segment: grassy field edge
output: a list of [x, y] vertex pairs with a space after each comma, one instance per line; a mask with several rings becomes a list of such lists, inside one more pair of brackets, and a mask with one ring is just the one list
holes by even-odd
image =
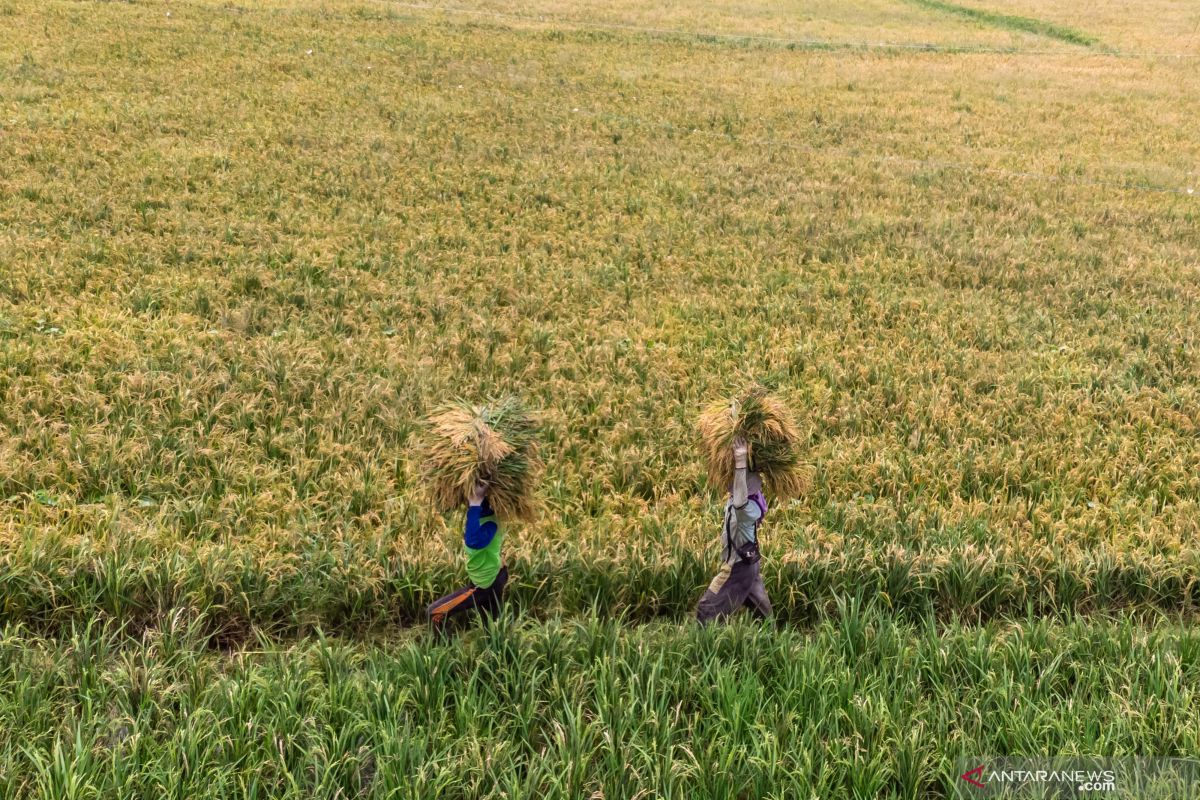
[[[303, 634], [317, 627], [361, 631], [422, 623], [426, 605], [465, 582], [460, 559], [407, 555], [382, 541], [351, 544], [319, 541], [300, 551], [263, 551], [231, 545], [192, 550], [148, 540], [104, 541], [26, 538], [0, 558], [0, 605], [6, 617], [48, 633], [96, 617], [152, 626], [180, 613], [236, 640], [257, 628], [279, 635]], [[795, 551], [764, 559], [764, 577], [779, 619], [796, 624], [811, 624], [848, 596], [877, 602], [899, 617], [985, 620], [1005, 615], [1083, 613], [1136, 607], [1191, 614], [1200, 602], [1200, 566], [1190, 561], [1090, 551], [1072, 555], [1007, 551], [874, 549], [859, 543], [838, 551]], [[560, 548], [509, 554], [508, 602], [521, 613], [539, 617], [596, 613], [637, 622], [663, 617], [687, 617], [715, 568], [709, 554], [665, 545], [656, 549], [612, 551]]]
[[986, 626], [907, 624], [878, 609], [851, 604], [809, 632], [738, 624], [721, 629], [659, 623], [630, 629], [611, 619], [506, 620], [440, 643], [424, 637], [378, 646], [317, 635], [284, 647], [261, 641], [228, 655], [208, 649], [205, 633], [184, 619], [131, 637], [128, 628], [93, 623], [50, 641], [10, 623], [0, 633], [0, 782], [6, 797], [335, 797], [441, 798], [634, 796], [681, 797], [950, 797], [959, 757], [1057, 752], [1189, 756], [1199, 752], [1200, 635], [1189, 627], [1163, 623], [1149, 629], [1133, 618], [1056, 621], [1031, 618]]

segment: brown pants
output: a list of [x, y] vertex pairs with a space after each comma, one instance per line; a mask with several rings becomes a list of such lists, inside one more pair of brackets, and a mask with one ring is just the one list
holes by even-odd
[[700, 599], [696, 611], [697, 620], [703, 624], [713, 620], [722, 621], [738, 609], [745, 606], [759, 619], [766, 619], [771, 616], [772, 608], [760, 574], [760, 562], [739, 561], [731, 567], [724, 564]]

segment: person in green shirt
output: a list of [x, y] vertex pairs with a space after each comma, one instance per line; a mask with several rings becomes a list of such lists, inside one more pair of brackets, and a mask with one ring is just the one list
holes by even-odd
[[488, 618], [496, 617], [501, 609], [508, 573], [500, 552], [503, 536], [494, 513], [487, 502], [487, 486], [483, 483], [477, 483], [469, 496], [464, 535], [464, 543], [467, 555], [467, 570], [469, 585], [439, 599], [428, 607], [427, 614], [430, 623], [435, 630], [444, 630], [451, 620], [474, 610]]

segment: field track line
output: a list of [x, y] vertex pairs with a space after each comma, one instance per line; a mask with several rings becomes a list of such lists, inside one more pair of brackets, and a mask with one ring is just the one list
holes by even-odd
[[1200, 53], [1178, 53], [1147, 51], [1098, 50], [1082, 48], [1055, 50], [941, 45], [932, 43], [910, 43], [879, 41], [843, 41], [779, 37], [760, 34], [740, 34], [716, 31], [699, 31], [642, 26], [626, 23], [591, 20], [572, 20], [548, 16], [496, 11], [468, 7], [409, 2], [402, 0], [379, 0], [389, 6], [418, 10], [560, 26], [566, 28], [603, 30], [640, 33], [650, 35], [733, 42], [756, 42], [785, 47], [832, 50], [907, 50], [919, 52], [947, 54], [992, 54], [1022, 56], [1057, 56], [1123, 58], [1200, 59]]

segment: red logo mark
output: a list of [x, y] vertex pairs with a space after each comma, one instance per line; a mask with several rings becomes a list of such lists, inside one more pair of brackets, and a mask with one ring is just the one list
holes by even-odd
[[970, 776], [981, 776], [984, 769], [983, 765], [979, 766], [962, 774], [960, 778], [976, 787], [983, 788], [985, 787], [985, 783], [979, 781]]

